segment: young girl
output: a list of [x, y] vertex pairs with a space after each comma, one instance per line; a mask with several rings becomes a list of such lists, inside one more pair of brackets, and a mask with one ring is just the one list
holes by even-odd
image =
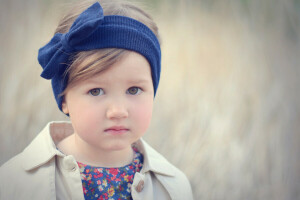
[[41, 76], [47, 79], [51, 79], [54, 95], [60, 110], [70, 117], [71, 122], [50, 122], [24, 151], [3, 165], [0, 171], [0, 199], [135, 199], [192, 199], [192, 192], [186, 176], [147, 144], [142, 138], [150, 123], [152, 112], [153, 101], [158, 85], [160, 74], [161, 53], [159, 44], [157, 27], [149, 15], [135, 6], [128, 3], [109, 0], [97, 2], [85, 2], [78, 5], [62, 19], [51, 41], [39, 50], [38, 60], [43, 69]]

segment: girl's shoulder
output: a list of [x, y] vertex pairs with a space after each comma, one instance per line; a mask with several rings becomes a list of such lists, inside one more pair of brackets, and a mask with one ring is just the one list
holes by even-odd
[[144, 164], [143, 168], [141, 172], [142, 173], [152, 172], [157, 179], [164, 187], [170, 195], [172, 199], [181, 199], [177, 197], [183, 197], [182, 199], [193, 199], [193, 197], [190, 183], [186, 175], [182, 171], [172, 164], [162, 155], [154, 149], [147, 143], [142, 139], [136, 143], [135, 142], [135, 147], [143, 154], [144, 158]]
[[0, 166], [0, 179], [3, 180], [2, 177], [3, 176], [10, 174], [10, 172], [18, 173], [24, 171], [23, 164], [27, 161], [23, 159], [25, 158], [24, 157], [23, 153], [25, 152], [22, 152], [14, 156]]
[[[51, 188], [52, 181], [42, 181], [43, 179], [48, 180], [54, 180], [55, 174], [49, 171], [54, 171], [55, 161], [54, 157], [55, 153], [50, 147], [53, 142], [50, 135], [48, 130], [49, 126], [47, 125], [33, 140], [22, 152], [13, 157], [2, 165], [0, 168], [0, 199], [31, 199], [32, 195], [33, 187], [36, 191], [35, 196], [39, 199], [46, 199], [42, 196], [49, 193], [46, 188]], [[40, 188], [37, 191], [36, 188]]]

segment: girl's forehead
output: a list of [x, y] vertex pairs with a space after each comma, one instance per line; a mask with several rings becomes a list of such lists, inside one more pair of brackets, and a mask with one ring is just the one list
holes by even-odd
[[123, 83], [136, 84], [152, 83], [151, 69], [148, 61], [144, 57], [137, 53], [132, 52], [126, 55], [121, 59], [117, 62], [105, 69], [101, 71], [96, 74], [92, 74], [78, 83], [89, 84], [105, 84], [119, 82]]
[[149, 63], [147, 59], [143, 56], [138, 53], [132, 52], [131, 52], [121, 57], [121, 59], [114, 63], [104, 70], [99, 73], [99, 74], [95, 75], [95, 77], [100, 76], [105, 77], [109, 79], [111, 77], [117, 77], [121, 78], [125, 77], [133, 79], [139, 78], [148, 78], [151, 73], [151, 68]]

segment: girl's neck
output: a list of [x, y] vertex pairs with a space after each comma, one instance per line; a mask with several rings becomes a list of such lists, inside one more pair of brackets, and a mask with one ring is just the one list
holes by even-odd
[[89, 165], [97, 167], [115, 168], [124, 166], [129, 164], [133, 161], [134, 153], [133, 148], [129, 147], [127, 149], [117, 150], [107, 150], [96, 148], [87, 144], [74, 134], [72, 134], [60, 142], [57, 146], [64, 154], [69, 155], [73, 155], [78, 162]]

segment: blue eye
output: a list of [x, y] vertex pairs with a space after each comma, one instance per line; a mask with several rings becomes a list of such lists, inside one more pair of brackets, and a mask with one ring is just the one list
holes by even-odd
[[104, 93], [103, 89], [99, 88], [96, 88], [89, 90], [89, 94], [91, 94], [93, 96], [99, 96], [104, 94]]
[[131, 87], [127, 90], [127, 94], [134, 95], [140, 94], [142, 92], [141, 88], [137, 87]]

